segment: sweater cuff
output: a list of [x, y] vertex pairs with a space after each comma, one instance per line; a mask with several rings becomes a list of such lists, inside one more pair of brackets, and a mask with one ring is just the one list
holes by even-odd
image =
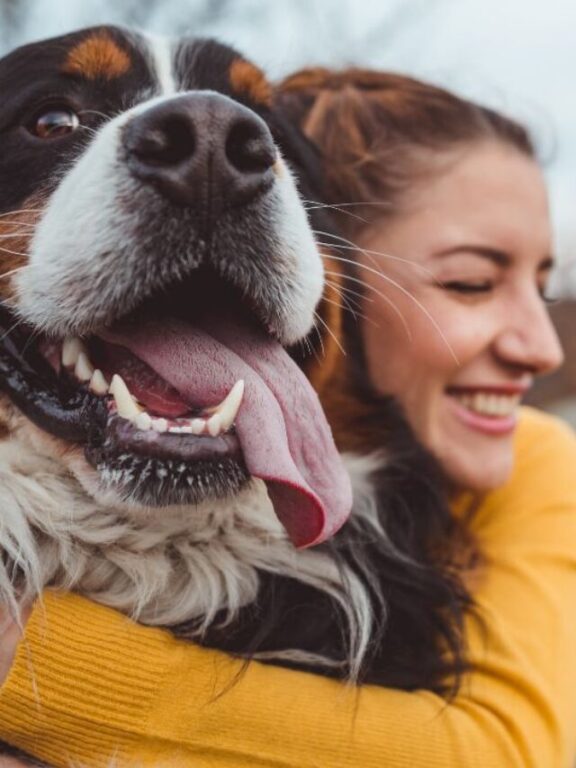
[[91, 765], [108, 765], [112, 755], [118, 759], [129, 753], [134, 742], [140, 737], [157, 689], [162, 680], [168, 647], [175, 642], [165, 631], [138, 627], [132, 621], [112, 610], [71, 594], [64, 595], [48, 591], [35, 605], [8, 677], [0, 691], [0, 737], [11, 744], [55, 765], [69, 765], [91, 754]]

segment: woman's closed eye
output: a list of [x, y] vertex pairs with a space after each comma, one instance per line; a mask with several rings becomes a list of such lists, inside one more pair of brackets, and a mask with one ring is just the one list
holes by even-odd
[[443, 281], [439, 284], [443, 289], [452, 292], [459, 293], [465, 295], [470, 295], [488, 293], [494, 289], [494, 281], [490, 280], [449, 280], [447, 281]]

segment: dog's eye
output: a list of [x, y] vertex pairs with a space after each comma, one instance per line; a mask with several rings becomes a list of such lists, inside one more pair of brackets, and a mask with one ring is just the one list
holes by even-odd
[[42, 112], [34, 119], [29, 127], [29, 131], [38, 138], [47, 139], [59, 138], [72, 133], [79, 127], [80, 123], [79, 117], [73, 110], [65, 108], [50, 108]]

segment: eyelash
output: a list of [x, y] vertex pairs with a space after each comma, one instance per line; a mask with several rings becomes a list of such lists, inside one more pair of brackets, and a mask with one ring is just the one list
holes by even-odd
[[443, 283], [442, 286], [445, 290], [463, 294], [473, 294], [488, 293], [493, 287], [493, 282], [475, 283], [470, 283], [455, 281], [450, 281], [452, 282]]
[[[456, 281], [452, 281], [447, 283], [443, 283], [442, 286], [445, 290], [466, 295], [475, 295], [488, 293], [494, 288], [493, 283], [489, 281], [482, 283], [469, 283]], [[548, 305], [551, 305], [556, 303], [558, 299], [556, 297], [547, 295], [545, 287], [538, 291], [543, 302]]]

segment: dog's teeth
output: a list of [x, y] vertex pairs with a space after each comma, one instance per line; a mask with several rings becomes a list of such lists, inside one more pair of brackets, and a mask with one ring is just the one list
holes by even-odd
[[166, 419], [162, 418], [158, 418], [156, 419], [152, 419], [151, 424], [151, 428], [155, 431], [161, 433], [167, 432], [168, 428], [168, 423]]
[[103, 396], [107, 394], [109, 389], [109, 384], [103, 374], [99, 369], [96, 369], [93, 374], [90, 380], [89, 388], [95, 395]]
[[82, 382], [87, 382], [91, 380], [94, 373], [94, 369], [90, 361], [85, 352], [81, 351], [77, 359], [74, 370], [74, 373], [77, 379]]
[[168, 432], [172, 434], [192, 434], [192, 427], [188, 424], [182, 424], [184, 425], [179, 425], [168, 428]]
[[133, 422], [137, 428], [143, 431], [149, 431], [152, 427], [152, 419], [147, 412], [143, 411], [136, 416]]
[[231, 389], [227, 396], [217, 408], [215, 413], [220, 416], [221, 428], [222, 431], [226, 431], [231, 427], [235, 420], [242, 402], [244, 391], [244, 380], [239, 380]]
[[218, 412], [209, 418], [206, 424], [207, 428], [210, 435], [214, 437], [218, 436], [223, 429], [221, 416]]
[[121, 376], [115, 374], [110, 385], [109, 392], [114, 398], [119, 416], [126, 419], [131, 420], [135, 419], [141, 412], [141, 410], [134, 400]]
[[69, 337], [64, 340], [62, 348], [62, 363], [65, 368], [73, 368], [75, 367], [79, 357], [82, 352], [87, 353], [86, 347], [80, 339], [76, 337]]
[[204, 433], [206, 426], [206, 421], [203, 419], [197, 418], [190, 421], [190, 425], [191, 433], [195, 435], [200, 435]]

